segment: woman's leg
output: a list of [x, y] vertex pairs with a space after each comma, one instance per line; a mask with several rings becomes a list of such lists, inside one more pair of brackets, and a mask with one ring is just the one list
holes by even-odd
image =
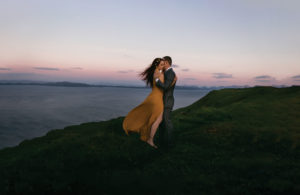
[[163, 115], [163, 111], [152, 125], [151, 127], [150, 136], [148, 140], [147, 141], [149, 144], [157, 148], [157, 146], [153, 143], [153, 139], [156, 132], [160, 123], [161, 123]]

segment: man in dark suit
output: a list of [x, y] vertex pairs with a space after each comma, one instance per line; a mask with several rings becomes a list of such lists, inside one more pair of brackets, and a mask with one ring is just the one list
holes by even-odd
[[161, 82], [157, 76], [158, 75], [153, 76], [155, 77], [156, 85], [164, 91], [163, 99], [164, 105], [163, 120], [160, 126], [159, 134], [160, 140], [159, 139], [160, 145], [166, 145], [169, 150], [174, 144], [173, 135], [173, 125], [171, 119], [171, 112], [173, 108], [174, 104], [174, 96], [173, 94], [176, 82], [173, 86], [172, 84], [175, 77], [177, 78], [175, 73], [173, 70], [172, 65], [172, 61], [171, 57], [167, 56], [166, 55], [163, 59], [165, 63], [164, 68], [165, 72], [164, 73], [164, 83]]

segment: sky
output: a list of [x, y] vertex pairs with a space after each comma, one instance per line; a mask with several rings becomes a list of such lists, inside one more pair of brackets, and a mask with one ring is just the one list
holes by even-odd
[[300, 1], [296, 0], [165, 0], [61, 0], [0, 0], [0, 80], [34, 80], [82, 82], [94, 84], [112, 84], [145, 85], [138, 74], [148, 67], [156, 57], [171, 56], [173, 60], [173, 68], [178, 78], [177, 85], [216, 86], [245, 85], [300, 85]]

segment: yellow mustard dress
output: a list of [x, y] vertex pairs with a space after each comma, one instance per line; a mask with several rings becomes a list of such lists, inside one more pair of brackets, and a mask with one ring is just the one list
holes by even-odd
[[150, 135], [151, 127], [152, 125], [160, 115], [163, 111], [163, 90], [157, 87], [156, 84], [155, 79], [153, 79], [153, 87], [151, 92], [142, 103], [130, 111], [124, 119], [122, 124], [123, 128], [123, 129], [128, 136], [128, 131], [135, 132], [136, 132], [140, 134], [140, 139], [143, 141], [147, 141]]

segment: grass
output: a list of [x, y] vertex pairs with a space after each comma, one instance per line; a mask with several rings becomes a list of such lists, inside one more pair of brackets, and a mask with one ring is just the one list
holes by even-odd
[[130, 194], [259, 194], [300, 194], [300, 86], [295, 86], [284, 88], [280, 88], [257, 86], [259, 87], [236, 89], [223, 89], [211, 91], [204, 97], [187, 107], [172, 111], [172, 119], [174, 126], [175, 147], [168, 152], [152, 148], [146, 143], [139, 140], [139, 135], [134, 133], [127, 136], [122, 129], [123, 116], [112, 120], [79, 124], [50, 131], [44, 136], [24, 141], [16, 147], [11, 147], [0, 150], [0, 194]]

